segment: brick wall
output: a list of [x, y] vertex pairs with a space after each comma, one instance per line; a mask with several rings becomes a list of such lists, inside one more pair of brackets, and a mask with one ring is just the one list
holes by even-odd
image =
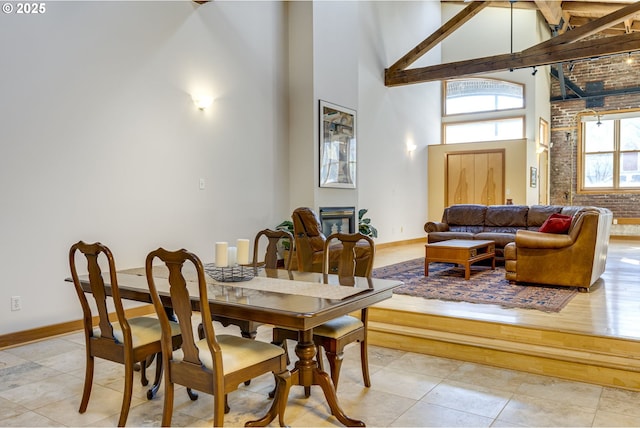
[[[640, 218], [640, 193], [614, 194], [610, 193], [594, 194], [576, 194], [577, 148], [576, 115], [587, 108], [585, 100], [572, 100], [551, 102], [551, 120], [550, 177], [550, 204], [590, 205], [606, 207], [612, 210], [615, 218]], [[640, 54], [632, 54], [632, 64], [627, 63], [628, 55], [621, 55], [592, 60], [577, 61], [573, 65], [573, 70], [569, 70], [568, 64], [563, 65], [564, 76], [585, 91], [586, 82], [603, 81], [605, 91], [640, 87]], [[640, 92], [630, 94], [604, 97], [604, 107], [596, 107], [592, 109], [604, 113], [619, 110], [640, 108]], [[561, 96], [559, 81], [552, 78], [551, 97]], [[568, 89], [566, 94], [573, 94]]]

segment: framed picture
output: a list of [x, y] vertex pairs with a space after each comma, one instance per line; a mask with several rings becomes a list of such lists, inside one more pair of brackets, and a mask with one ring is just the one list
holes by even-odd
[[356, 188], [356, 169], [357, 165], [356, 150], [356, 111], [320, 100], [319, 109], [320, 147], [320, 154], [319, 183], [320, 187], [351, 188]]
[[537, 168], [535, 167], [530, 167], [530, 187], [534, 188], [537, 187]]

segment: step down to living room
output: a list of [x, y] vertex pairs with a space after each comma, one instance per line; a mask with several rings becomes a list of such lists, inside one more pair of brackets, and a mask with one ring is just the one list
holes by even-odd
[[640, 341], [609, 337], [543, 328], [518, 326], [506, 323], [484, 321], [448, 316], [418, 313], [378, 306], [370, 308], [368, 338], [369, 344], [505, 368], [589, 383], [640, 391]]

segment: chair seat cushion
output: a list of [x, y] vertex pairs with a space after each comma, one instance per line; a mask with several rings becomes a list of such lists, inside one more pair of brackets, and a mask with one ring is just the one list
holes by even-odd
[[355, 330], [364, 326], [361, 320], [353, 316], [345, 315], [327, 322], [319, 326], [314, 329], [314, 335], [322, 336], [332, 338], [339, 338]]
[[[223, 370], [225, 375], [246, 368], [264, 361], [284, 354], [284, 348], [272, 344], [256, 340], [230, 335], [215, 335], [221, 349], [223, 360]], [[195, 343], [199, 350], [199, 355], [200, 359], [206, 368], [213, 370], [213, 360], [206, 339], [203, 339]], [[174, 359], [182, 359], [182, 350], [176, 350], [173, 355]]]
[[[134, 348], [148, 344], [157, 341], [161, 340], [161, 327], [158, 319], [154, 317], [144, 316], [132, 318], [127, 320], [131, 329], [132, 341], [132, 345]], [[124, 343], [124, 338], [120, 324], [117, 322], [112, 323], [114, 337], [119, 343]], [[180, 328], [177, 323], [170, 321], [172, 336], [180, 335]], [[101, 336], [100, 330], [97, 326], [94, 330], [94, 336], [99, 337]]]

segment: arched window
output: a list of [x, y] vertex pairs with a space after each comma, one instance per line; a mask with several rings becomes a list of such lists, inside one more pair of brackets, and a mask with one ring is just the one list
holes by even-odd
[[512, 114], [519, 109], [524, 109], [524, 86], [520, 84], [492, 79], [471, 78], [449, 80], [444, 82], [443, 142], [447, 144], [517, 139], [524, 138], [524, 116]]
[[498, 111], [503, 110], [523, 108], [524, 104], [523, 85], [510, 82], [491, 79], [472, 78], [470, 79], [461, 79], [449, 80], [445, 82], [445, 115]]

